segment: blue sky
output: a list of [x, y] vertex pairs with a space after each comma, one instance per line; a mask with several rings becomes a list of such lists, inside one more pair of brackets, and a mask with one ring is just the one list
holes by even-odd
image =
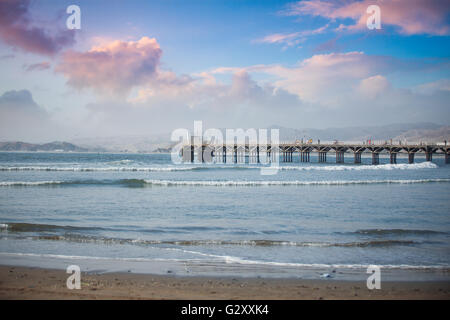
[[[450, 88], [449, 55], [450, 51], [449, 2], [440, 0], [344, 1], [311, 0], [307, 1], [111, 1], [2, 0], [0, 8], [0, 18], [4, 17], [0, 33], [0, 111], [4, 122], [0, 135], [1, 140], [16, 138], [46, 140], [52, 134], [60, 137], [141, 134], [168, 132], [180, 126], [192, 126], [192, 120], [204, 120], [211, 126], [263, 127], [275, 124], [294, 127], [335, 127], [359, 124], [373, 125], [394, 122], [410, 122], [429, 121], [448, 125], [449, 113], [448, 101]], [[367, 5], [380, 5], [382, 30], [370, 30], [365, 26]], [[64, 10], [73, 3], [81, 8], [81, 30], [67, 30], [65, 23], [68, 16]], [[43, 126], [53, 128], [50, 132], [39, 131]], [[16, 125], [27, 117], [26, 126]], [[14, 95], [18, 102], [12, 106], [10, 101]]]

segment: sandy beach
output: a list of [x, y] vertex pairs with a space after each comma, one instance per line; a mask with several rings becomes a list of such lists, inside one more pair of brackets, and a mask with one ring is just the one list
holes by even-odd
[[450, 282], [383, 282], [381, 290], [368, 290], [365, 283], [358, 281], [339, 281], [326, 279], [320, 280], [285, 279], [241, 278], [198, 277], [162, 276], [158, 275], [123, 273], [89, 274], [81, 273], [81, 290], [70, 290], [66, 288], [66, 280], [69, 275], [63, 270], [56, 270], [22, 267], [0, 266], [0, 299], [175, 299], [233, 299], [266, 300], [272, 299], [283, 300], [310, 299], [316, 300], [329, 299], [450, 299]]

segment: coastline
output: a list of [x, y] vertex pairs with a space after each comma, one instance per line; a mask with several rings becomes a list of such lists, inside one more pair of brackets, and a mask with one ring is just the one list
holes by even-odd
[[69, 275], [63, 270], [10, 266], [0, 266], [0, 299], [127, 299], [149, 299], [158, 300], [162, 299], [231, 300], [282, 300], [373, 299], [386, 299], [390, 300], [405, 299], [429, 299], [450, 300], [450, 282], [444, 281], [389, 281], [383, 282], [380, 290], [368, 290], [364, 281], [349, 281], [328, 279], [312, 280], [293, 278], [265, 278], [213, 277], [162, 275], [127, 273], [81, 273], [81, 290], [70, 290], [66, 288], [66, 280]]

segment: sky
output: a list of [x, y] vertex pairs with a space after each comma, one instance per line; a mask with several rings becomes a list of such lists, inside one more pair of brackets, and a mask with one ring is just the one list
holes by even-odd
[[[296, 128], [318, 128], [385, 125], [395, 123], [432, 122], [441, 125], [450, 125], [450, 2], [446, 0], [375, 0], [346, 1], [308, 0], [302, 1], [226, 0], [121, 0], [0, 0], [0, 141], [18, 140], [36, 142], [96, 137], [147, 135], [170, 132], [178, 127], [192, 129], [194, 120], [202, 120], [204, 128], [265, 128], [274, 125]], [[71, 4], [80, 7], [80, 29], [68, 29], [66, 22], [71, 15], [65, 11]], [[372, 24], [373, 11], [366, 12], [369, 5], [377, 5], [380, 10], [380, 28], [368, 28], [367, 19]]]

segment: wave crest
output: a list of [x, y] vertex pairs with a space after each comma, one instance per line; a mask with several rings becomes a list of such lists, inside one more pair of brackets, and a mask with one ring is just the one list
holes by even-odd
[[299, 186], [322, 185], [353, 185], [376, 184], [406, 184], [429, 183], [446, 183], [450, 182], [450, 179], [416, 179], [414, 180], [335, 180], [331, 181], [327, 180], [321, 181], [305, 181], [301, 180], [281, 181], [263, 181], [265, 180], [257, 181], [230, 180], [222, 181], [218, 180], [206, 181], [192, 181], [170, 180], [144, 180], [148, 185], [165, 186]]
[[[232, 165], [234, 164], [224, 165], [211, 164], [209, 165], [179, 166], [143, 167], [145, 166], [117, 166], [95, 167], [76, 167], [38, 166], [30, 166], [0, 167], [0, 171], [64, 171], [83, 172], [106, 171], [144, 172], [166, 172], [187, 171], [208, 170], [231, 169], [247, 169], [251, 170], [260, 169], [265, 166], [257, 165]], [[438, 165], [431, 162], [421, 162], [423, 163], [405, 164], [392, 164], [370, 165], [315, 165], [305, 166], [301, 165], [295, 166], [282, 166], [274, 167], [274, 169], [290, 171], [354, 171], [377, 170], [408, 170], [431, 169], [438, 168]], [[133, 162], [132, 160], [121, 160], [108, 163], [111, 164], [129, 164]]]
[[0, 186], [7, 187], [24, 186], [22, 187], [43, 186], [74, 185], [122, 185], [130, 187], [159, 186], [318, 186], [323, 185], [327, 186], [344, 185], [358, 185], [381, 184], [409, 184], [432, 183], [449, 183], [450, 179], [443, 178], [441, 179], [422, 179], [400, 180], [323, 180], [315, 181], [293, 180], [256, 180], [252, 181], [244, 180], [157, 180], [135, 179], [105, 180], [86, 180], [52, 181], [6, 181], [0, 182]]

